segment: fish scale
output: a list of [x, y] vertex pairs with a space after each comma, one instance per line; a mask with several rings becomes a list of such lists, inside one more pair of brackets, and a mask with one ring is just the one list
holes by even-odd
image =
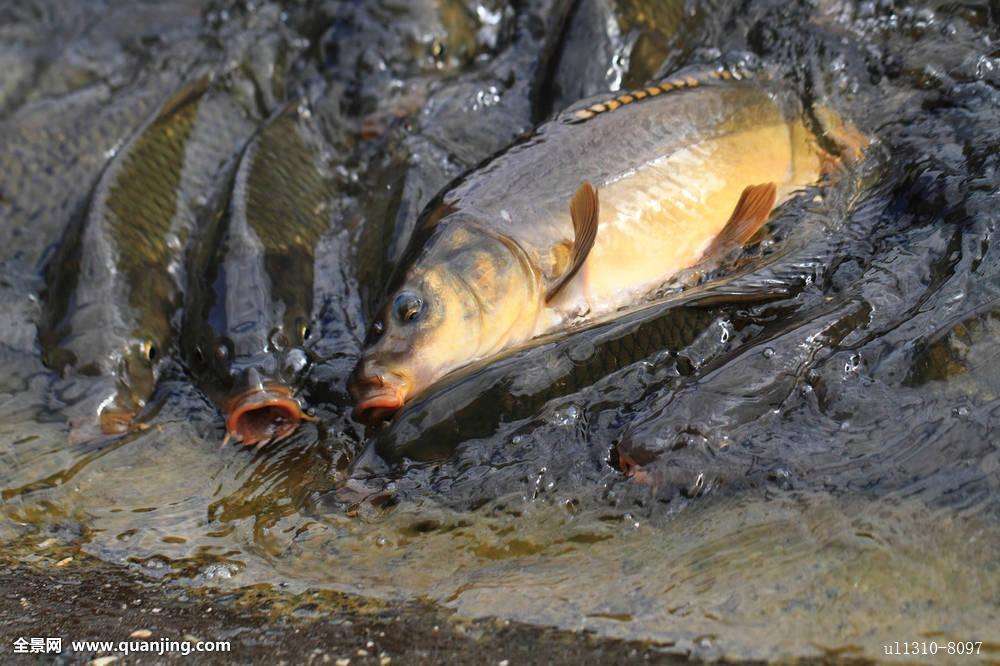
[[233, 183], [227, 211], [201, 240], [194, 269], [197, 277], [189, 285], [182, 346], [199, 385], [227, 415], [229, 434], [243, 442], [257, 444], [289, 435], [303, 416], [295, 396], [309, 361], [305, 351], [312, 318], [316, 246], [331, 224], [334, 179], [325, 159], [324, 143], [309, 114], [301, 113], [297, 105], [287, 105], [262, 127], [244, 151]]
[[209, 202], [224, 181], [227, 168], [253, 131], [252, 113], [204, 76], [184, 87], [162, 105], [157, 113], [114, 155], [96, 186], [86, 215], [77, 227], [72, 226], [50, 271], [46, 312], [39, 334], [48, 364], [57, 369], [105, 377], [108, 385], [83, 404], [76, 420], [83, 427], [101, 408], [114, 418], [102, 422], [103, 431], [121, 430], [149, 398], [172, 341], [172, 318], [181, 303], [185, 241], [197, 228], [203, 212], [198, 202]]

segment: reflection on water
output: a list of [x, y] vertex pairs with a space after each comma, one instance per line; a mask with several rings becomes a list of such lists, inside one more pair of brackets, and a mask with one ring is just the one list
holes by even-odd
[[[880, 655], [882, 643], [898, 640], [984, 640], [982, 659], [1000, 659], [1000, 369], [1000, 258], [997, 254], [1000, 63], [989, 34], [997, 19], [986, 3], [691, 3], [694, 12], [635, 13], [638, 2], [524, 2], [516, 12], [491, 2], [426, 1], [401, 15], [333, 0], [301, 8], [173, 1], [151, 9], [116, 2], [107, 16], [81, 3], [68, 33], [67, 16], [41, 1], [0, 10], [0, 229], [3, 241], [0, 328], [0, 536], [8, 556], [44, 563], [69, 546], [157, 577], [198, 585], [282, 584], [284, 589], [329, 588], [389, 599], [427, 598], [467, 616], [494, 616], [653, 641], [668, 650], [704, 656]], [[571, 97], [677, 65], [749, 50], [807, 98], [821, 97], [878, 138], [864, 163], [837, 182], [807, 191], [777, 212], [767, 238], [728, 271], [662, 305], [519, 354], [470, 374], [409, 409], [383, 432], [366, 433], [350, 420], [344, 381], [357, 354], [367, 308], [412, 214], [445, 183]], [[333, 230], [319, 246], [315, 295], [320, 331], [308, 400], [320, 418], [277, 446], [254, 451], [220, 444], [223, 430], [217, 412], [173, 365], [159, 389], [150, 429], [120, 438], [69, 444], [62, 409], [82, 396], [42, 366], [34, 343], [43, 265], [66, 222], [82, 210], [106, 158], [192, 67], [228, 67], [260, 30], [296, 42], [291, 63], [254, 61], [263, 72], [287, 67], [291, 84], [310, 99], [342, 177]], [[72, 35], [62, 52], [40, 48], [49, 33]], [[163, 26], [155, 40], [129, 32], [138, 23]], [[596, 34], [592, 60], [568, 57]]]

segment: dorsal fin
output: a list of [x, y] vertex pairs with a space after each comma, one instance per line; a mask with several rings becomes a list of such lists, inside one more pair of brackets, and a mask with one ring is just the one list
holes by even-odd
[[545, 301], [549, 302], [577, 273], [586, 259], [595, 241], [599, 222], [599, 200], [597, 191], [590, 183], [585, 181], [578, 189], [571, 200], [570, 207], [571, 218], [574, 226], [575, 237], [569, 263], [565, 271], [552, 285], [546, 292]]
[[743, 246], [766, 222], [776, 202], [776, 185], [772, 182], [749, 186], [744, 189], [726, 225], [714, 239], [705, 252], [703, 258], [715, 256]]
[[746, 68], [739, 65], [723, 66], [716, 67], [696, 66], [685, 68], [658, 82], [640, 89], [619, 94], [598, 102], [567, 111], [563, 118], [565, 122], [572, 124], [583, 122], [596, 116], [645, 99], [655, 97], [671, 91], [694, 88], [712, 82], [730, 80], [740, 80], [752, 75]]

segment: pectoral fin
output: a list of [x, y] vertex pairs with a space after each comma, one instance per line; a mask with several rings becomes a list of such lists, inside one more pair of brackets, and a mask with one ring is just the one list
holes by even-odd
[[597, 190], [586, 180], [579, 188], [573, 197], [570, 206], [571, 218], [574, 226], [575, 238], [571, 252], [569, 264], [560, 277], [556, 279], [546, 292], [545, 301], [550, 301], [577, 273], [586, 259], [595, 241], [598, 227], [599, 213], [599, 202]]
[[742, 246], [754, 236], [767, 220], [776, 202], [776, 185], [772, 182], [749, 186], [744, 189], [726, 225], [713, 241], [703, 255], [704, 258], [718, 255]]

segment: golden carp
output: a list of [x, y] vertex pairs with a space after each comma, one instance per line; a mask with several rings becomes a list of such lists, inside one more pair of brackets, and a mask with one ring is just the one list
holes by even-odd
[[[816, 182], [836, 162], [806, 125], [799, 104], [766, 82], [745, 80], [742, 70], [689, 70], [645, 89], [574, 107], [447, 189], [423, 211], [409, 248], [372, 325], [366, 350], [350, 382], [359, 420], [376, 421], [392, 413], [444, 375], [475, 360], [489, 359], [542, 335], [600, 318], [637, 302], [681, 272], [740, 248], [766, 221], [774, 206], [805, 186]], [[836, 125], [856, 149], [864, 141], [846, 125]], [[823, 145], [835, 144], [838, 137], [822, 137]]]

